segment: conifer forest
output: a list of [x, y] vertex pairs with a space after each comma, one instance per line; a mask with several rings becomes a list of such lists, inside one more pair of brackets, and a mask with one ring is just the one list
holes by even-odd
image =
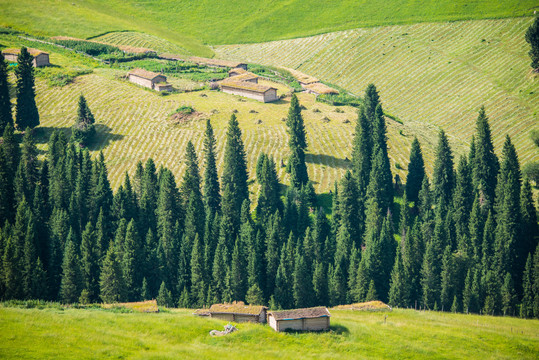
[[[39, 129], [39, 114], [36, 107], [33, 72], [30, 55], [22, 50], [16, 75], [17, 110], [14, 123], [11, 111], [6, 64], [0, 60], [0, 130], [4, 132], [0, 146], [0, 299], [39, 299], [69, 303], [82, 303], [138, 301], [157, 298], [158, 304], [170, 307], [198, 308], [221, 302], [241, 301], [284, 309], [380, 300], [394, 307], [539, 318], [539, 228], [531, 183], [521, 172], [518, 156], [510, 137], [506, 137], [500, 157], [495, 154], [487, 109], [482, 108], [477, 115], [475, 134], [467, 155], [456, 158], [444, 130], [439, 131], [432, 175], [426, 173], [420, 141], [413, 140], [406, 179], [401, 179], [391, 173], [382, 100], [373, 84], [367, 86], [356, 120], [349, 169], [331, 191], [332, 206], [323, 207], [308, 176], [304, 157], [314, 139], [308, 139], [298, 98], [293, 94], [287, 119], [289, 158], [282, 164], [263, 152], [258, 158], [255, 174], [249, 174], [241, 129], [234, 113], [229, 119], [222, 167], [218, 171], [216, 139], [211, 121], [206, 122], [203, 157], [198, 157], [191, 141], [185, 149], [186, 172], [179, 179], [156, 158], [138, 163], [133, 174], [126, 174], [122, 185], [112, 191], [103, 154], [92, 157], [84, 145], [92, 140], [94, 117], [83, 95], [79, 101], [79, 113], [70, 138], [64, 131], [52, 131], [46, 153], [38, 152], [35, 134]], [[280, 184], [276, 167], [285, 165], [291, 184]], [[258, 192], [252, 193], [250, 178], [256, 179]]]

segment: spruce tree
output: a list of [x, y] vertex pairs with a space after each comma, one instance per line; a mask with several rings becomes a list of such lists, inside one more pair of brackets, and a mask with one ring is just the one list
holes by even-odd
[[473, 168], [473, 175], [474, 187], [479, 195], [481, 207], [486, 206], [490, 208], [494, 205], [495, 193], [499, 163], [494, 151], [491, 132], [490, 128], [484, 107], [481, 107], [476, 123], [477, 138], [476, 138]]
[[286, 123], [288, 127], [289, 141], [288, 143], [290, 152], [287, 169], [290, 174], [291, 181], [291, 185], [298, 189], [299, 189], [309, 181], [305, 161], [305, 151], [307, 147], [306, 133], [303, 118], [301, 114], [301, 109], [296, 95], [292, 95], [287, 119]]
[[95, 125], [94, 127], [95, 120], [93, 115], [83, 95], [80, 95], [78, 103], [78, 107], [77, 118], [74, 125], [71, 127], [72, 133], [72, 141], [85, 146], [89, 144], [95, 134]]
[[191, 294], [192, 304], [199, 307], [202, 306], [205, 300], [204, 292], [205, 290], [205, 284], [204, 279], [205, 279], [203, 259], [203, 250], [199, 238], [198, 233], [195, 237], [192, 250], [190, 266], [191, 270]]
[[245, 260], [245, 256], [244, 247], [240, 237], [237, 237], [235, 243], [232, 253], [232, 256], [230, 268], [230, 275], [232, 298], [237, 301], [244, 300], [247, 289], [247, 275], [245, 271], [246, 265]]
[[516, 151], [509, 137], [507, 135], [502, 152], [502, 162], [500, 172], [498, 176], [498, 184], [496, 190], [496, 200], [495, 204], [496, 220], [496, 232], [497, 256], [502, 255], [502, 259], [498, 266], [498, 276], [502, 276], [506, 272], [512, 273], [516, 283], [521, 284], [520, 275], [524, 270], [527, 254], [534, 249], [525, 248], [523, 245], [527, 245], [521, 239], [521, 207], [520, 200], [521, 180], [520, 169], [517, 156]]
[[[140, 183], [139, 203], [140, 213], [139, 224], [141, 233], [146, 234], [150, 228], [155, 235], [157, 232], [156, 223], [157, 225], [156, 214], [157, 202], [159, 190], [155, 165], [152, 158], [149, 158], [146, 162], [143, 171], [142, 176], [139, 181]], [[139, 173], [141, 167], [137, 167]]]
[[346, 231], [350, 239], [350, 243], [346, 245], [346, 249], [348, 252], [352, 243], [355, 247], [359, 248], [362, 243], [362, 225], [364, 222], [364, 210], [362, 205], [361, 210], [359, 206], [357, 187], [356, 181], [349, 171], [347, 171], [341, 181], [339, 192], [339, 215], [340, 227], [339, 232]]
[[453, 201], [455, 229], [456, 227], [457, 248], [465, 254], [470, 257], [473, 255], [473, 250], [471, 244], [469, 229], [469, 221], [473, 203], [473, 199], [471, 195], [473, 193], [471, 171], [466, 157], [462, 156], [460, 159], [456, 179], [456, 184]]
[[316, 305], [323, 305], [328, 306], [328, 281], [327, 272], [323, 262], [316, 261], [313, 265], [314, 269], [313, 278], [312, 283], [313, 281], [313, 290], [316, 297]]
[[283, 244], [280, 257], [280, 261], [277, 270], [275, 278], [275, 282], [274, 297], [275, 301], [279, 307], [285, 309], [292, 308], [294, 301], [293, 292], [289, 290], [293, 289], [293, 282], [292, 273], [293, 269], [290, 268], [290, 262], [288, 258], [291, 254], [287, 254], [286, 245]]
[[530, 26], [526, 32], [525, 36], [525, 40], [530, 44], [531, 48], [529, 52], [530, 57], [532, 61], [530, 66], [537, 72], [539, 68], [539, 17], [535, 17], [534, 22]]
[[395, 261], [391, 275], [389, 295], [389, 304], [393, 307], [405, 307], [408, 303], [408, 294], [407, 282], [405, 278], [405, 269], [403, 263], [401, 247], [402, 246], [398, 245], [396, 253]]
[[424, 161], [420, 144], [415, 136], [411, 146], [410, 160], [408, 167], [408, 172], [406, 180], [406, 192], [407, 200], [413, 202], [417, 206], [418, 197], [425, 175]]
[[112, 303], [124, 301], [127, 295], [127, 291], [123, 277], [120, 261], [117, 256], [114, 245], [111, 241], [102, 264], [100, 279], [100, 294], [101, 300], [105, 303]]
[[533, 253], [537, 247], [539, 240], [539, 228], [537, 218], [537, 213], [533, 201], [532, 189], [528, 179], [524, 178], [521, 191], [520, 207], [521, 215], [521, 236], [520, 245], [525, 252]]
[[163, 281], [160, 286], [158, 295], [156, 299], [157, 301], [158, 306], [169, 307], [174, 307], [171, 291], [167, 289], [165, 282]]
[[282, 240], [280, 236], [281, 217], [277, 211], [270, 221], [267, 231], [265, 249], [266, 247], [265, 256], [264, 254], [266, 269], [266, 298], [268, 298], [274, 293], [275, 283], [275, 278], [278, 270], [280, 259], [279, 254], [279, 250]]
[[308, 307], [312, 305], [312, 301], [313, 287], [312, 278], [309, 273], [309, 270], [305, 262], [305, 258], [301, 254], [300, 247], [296, 248], [295, 260], [295, 264], [293, 276], [293, 287], [292, 287], [294, 298], [294, 303], [297, 308], [303, 308]]
[[204, 141], [204, 160], [205, 164], [204, 171], [204, 180], [203, 189], [205, 205], [208, 212], [217, 213], [220, 208], [220, 201], [219, 182], [216, 164], [216, 142], [212, 126], [209, 118], [206, 123], [206, 127]]
[[8, 167], [8, 163], [6, 159], [4, 150], [2, 146], [0, 146], [0, 223], [3, 224], [7, 221], [11, 220], [14, 212], [13, 210], [14, 204], [13, 192], [14, 192]]
[[260, 185], [260, 191], [256, 208], [257, 218], [264, 223], [278, 210], [282, 210], [282, 203], [280, 198], [279, 185], [275, 162], [272, 157], [262, 153], [260, 157], [260, 173], [257, 177], [258, 182]]
[[449, 311], [453, 300], [455, 296], [455, 280], [454, 278], [455, 266], [452, 253], [451, 252], [451, 247], [448, 245], [445, 249], [442, 260], [441, 282], [440, 303], [443, 311]]
[[134, 219], [132, 219], [127, 226], [123, 248], [123, 255], [120, 260], [122, 271], [122, 273], [127, 292], [127, 299], [130, 301], [137, 301], [140, 293], [140, 282], [141, 280], [140, 271], [142, 263], [141, 258], [142, 258], [141, 251], [141, 242], [138, 233], [136, 224]]
[[533, 272], [532, 276], [533, 280], [532, 289], [534, 302], [533, 300], [533, 311], [535, 318], [539, 318], [539, 245], [535, 251], [533, 258]]
[[445, 132], [441, 129], [439, 136], [433, 173], [433, 186], [435, 202], [437, 205], [442, 206], [445, 211], [451, 202], [454, 188], [454, 182], [453, 155]]
[[358, 111], [358, 117], [355, 130], [353, 142], [352, 163], [353, 174], [356, 177], [359, 195], [361, 197], [365, 196], [371, 170], [372, 146], [372, 141], [371, 126], [367, 118], [365, 106], [361, 106]]
[[[241, 131], [235, 115], [233, 114], [229, 122], [227, 131], [222, 179], [221, 185], [224, 194], [222, 200], [223, 214], [227, 213], [231, 216], [233, 232], [232, 235], [235, 236], [239, 230], [239, 220], [241, 211], [241, 207], [244, 200], [249, 198], [247, 179], [248, 181], [247, 163]], [[227, 187], [229, 191], [229, 196], [225, 197]]]
[[39, 115], [35, 100], [35, 88], [34, 77], [33, 56], [28, 52], [27, 48], [22, 47], [17, 59], [18, 65], [15, 71], [16, 79], [16, 112], [15, 123], [18, 129], [21, 131], [27, 128], [32, 129], [40, 124]]
[[100, 275], [99, 258], [96, 235], [92, 223], [88, 222], [82, 234], [81, 247], [81, 265], [84, 284], [83, 288], [88, 292], [89, 301], [96, 301], [99, 297], [99, 277]]
[[513, 316], [515, 311], [516, 301], [516, 296], [513, 284], [513, 280], [510, 273], [506, 273], [502, 286], [501, 292], [502, 300], [502, 311], [504, 315]]
[[253, 305], [259, 305], [264, 303], [264, 300], [262, 291], [256, 282], [255, 284], [251, 286], [247, 292], [246, 296], [246, 300], [248, 304]]
[[68, 236], [64, 252], [64, 256], [62, 266], [62, 276], [59, 296], [63, 303], [73, 303], [77, 301], [83, 288], [83, 280], [79, 257], [77, 253], [76, 247], [72, 239], [72, 236]]
[[7, 64], [3, 55], [0, 53], [0, 133], [3, 133], [5, 128], [8, 124], [13, 125], [13, 121], [9, 88], [8, 76], [7, 71]]

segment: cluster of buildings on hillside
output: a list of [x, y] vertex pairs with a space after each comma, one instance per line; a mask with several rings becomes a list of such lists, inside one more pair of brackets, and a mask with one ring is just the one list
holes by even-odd
[[231, 304], [214, 304], [207, 310], [203, 310], [196, 313], [197, 315], [206, 316], [223, 320], [235, 322], [247, 322], [266, 323], [276, 331], [280, 332], [285, 330], [306, 331], [325, 331], [330, 329], [330, 313], [326, 307], [319, 307], [298, 309], [277, 311], [268, 311], [267, 307], [256, 305], [246, 305], [242, 302], [235, 302]]
[[[259, 83], [259, 76], [247, 71], [247, 64], [238, 62], [223, 60], [192, 57], [185, 59], [180, 56], [169, 54], [161, 54], [159, 58], [174, 61], [183, 61], [187, 60], [200, 65], [225, 68], [230, 68], [229, 77], [221, 81], [219, 85], [223, 92], [257, 100], [264, 103], [271, 102], [278, 100], [277, 88]], [[129, 81], [139, 85], [160, 92], [173, 90], [172, 85], [167, 82], [167, 78], [162, 74], [149, 71], [138, 68], [128, 72], [127, 77]], [[338, 91], [323, 84], [317, 79], [292, 69], [287, 69], [301, 85], [305, 91], [312, 93], [316, 95], [323, 94], [338, 93]], [[49, 54], [43, 51], [37, 49], [29, 48], [28, 51], [34, 57], [33, 63], [35, 67], [50, 66]], [[21, 49], [6, 49], [1, 52], [8, 62], [16, 62]]]

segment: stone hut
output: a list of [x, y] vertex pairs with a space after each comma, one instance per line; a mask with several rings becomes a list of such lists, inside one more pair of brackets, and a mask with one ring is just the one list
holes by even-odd
[[262, 323], [266, 322], [266, 313], [267, 307], [258, 305], [246, 305], [241, 301], [239, 302], [235, 302], [231, 304], [213, 304], [208, 311], [210, 317], [228, 321], [239, 322], [255, 322]]
[[172, 90], [172, 85], [166, 82], [167, 78], [164, 75], [138, 68], [130, 71], [128, 74], [129, 81], [142, 86], [158, 91], [168, 91]]
[[[38, 49], [28, 48], [28, 52], [34, 57], [33, 62], [33, 66], [35, 67], [50, 66], [49, 58], [49, 54]], [[20, 52], [20, 49], [4, 49], [2, 52], [3, 55], [8, 62], [16, 63], [18, 56]]]
[[235, 76], [237, 77], [228, 78], [221, 82], [220, 86], [223, 92], [241, 96], [257, 100], [265, 103], [275, 101], [279, 99], [277, 95], [277, 89], [272, 87], [259, 84], [248, 81], [239, 81], [235, 80], [240, 76]]
[[313, 308], [309, 308], [279, 311], [272, 311], [268, 312], [268, 324], [276, 331], [280, 332], [288, 329], [292, 330], [309, 331], [325, 331], [330, 329], [330, 313], [326, 307], [315, 307]]

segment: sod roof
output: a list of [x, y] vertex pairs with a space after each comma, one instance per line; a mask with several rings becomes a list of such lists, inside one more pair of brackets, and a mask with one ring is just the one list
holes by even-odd
[[164, 78], [164, 75], [146, 70], [144, 69], [137, 68], [132, 70], [127, 74], [132, 75], [134, 75], [145, 79], [152, 80], [159, 76], [163, 76]]
[[310, 84], [319, 82], [320, 81], [316, 78], [311, 76], [303, 73], [294, 69], [288, 68], [282, 68], [290, 72], [291, 75], [299, 82], [303, 84]]
[[237, 77], [231, 77], [233, 78], [228, 78], [222, 81], [221, 82], [221, 87], [229, 87], [227, 88], [246, 90], [259, 93], [265, 93], [271, 89], [278, 90], [272, 87], [255, 83], [244, 81], [239, 81], [233, 80]]
[[235, 81], [246, 81], [256, 79], [259, 77], [253, 73], [247, 72], [240, 75], [231, 76], [230, 78], [234, 80]]
[[330, 317], [331, 315], [326, 307], [315, 307], [309, 308], [298, 309], [279, 311], [272, 311], [267, 314], [273, 316], [277, 320], [291, 320], [312, 318], [325, 317]]
[[319, 83], [315, 83], [304, 85], [303, 84], [303, 88], [307, 89], [317, 94], [337, 94], [340, 92], [322, 83], [318, 82]]
[[238, 314], [259, 315], [267, 307], [260, 305], [246, 305], [242, 303], [237, 303], [235, 304], [213, 304], [208, 311], [210, 313], [229, 313]]
[[[37, 49], [29, 48], [27, 49], [30, 54], [31, 55], [35, 57], [41, 54], [44, 54], [48, 55], [48, 53]], [[6, 49], [2, 50], [2, 53], [5, 54], [17, 55], [20, 53], [20, 49], [14, 48], [9, 48], [11, 49]]]

